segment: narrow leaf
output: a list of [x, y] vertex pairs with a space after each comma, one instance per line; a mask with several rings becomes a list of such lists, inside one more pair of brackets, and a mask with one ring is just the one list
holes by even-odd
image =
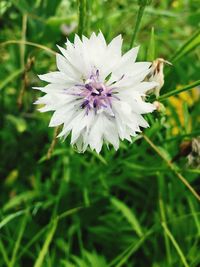
[[180, 93], [188, 90], [198, 86], [200, 85], [200, 80], [197, 80], [197, 81], [184, 87], [179, 89], [173, 90], [163, 95], [158, 98], [159, 101], [162, 101], [171, 96], [176, 95]]
[[51, 243], [57, 227], [57, 220], [54, 220], [52, 224], [51, 225], [49, 232], [48, 232], [44, 243], [42, 249], [41, 249], [37, 259], [34, 265], [34, 267], [42, 267], [43, 265], [44, 260], [47, 253], [49, 249], [49, 247]]
[[130, 224], [140, 238], [141, 237], [143, 236], [143, 233], [140, 225], [139, 222], [136, 217], [132, 210], [121, 201], [114, 197], [112, 197], [111, 200], [112, 205], [118, 210], [120, 211]]

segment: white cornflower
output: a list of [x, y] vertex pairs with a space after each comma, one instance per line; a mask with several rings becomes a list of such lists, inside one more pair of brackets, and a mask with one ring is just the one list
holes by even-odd
[[158, 83], [154, 82], [144, 81], [150, 70], [151, 62], [141, 62], [135, 63], [138, 51], [138, 47], [132, 49], [123, 55], [121, 51], [122, 45], [122, 39], [121, 34], [107, 44], [101, 31], [97, 36], [94, 32], [89, 39], [83, 35], [82, 40], [76, 35], [73, 44], [67, 39], [66, 49], [58, 47], [63, 55], [57, 54], [56, 58], [58, 71], [42, 75], [38, 75], [40, 79], [49, 83], [44, 87], [35, 87], [47, 94], [37, 100], [35, 104], [44, 104], [45, 106], [39, 109], [41, 112], [54, 111], [49, 126], [54, 127], [63, 124], [63, 128], [58, 137], [67, 137], [71, 132], [71, 144], [76, 146], [79, 151], [84, 152], [89, 147], [99, 153], [101, 150], [103, 142], [112, 144], [116, 151], [119, 147], [119, 139], [123, 140], [126, 139], [131, 142], [131, 137], [141, 132], [140, 127], [148, 127], [148, 123], [144, 119], [141, 114], [152, 112], [156, 108], [152, 104], [144, 102], [143, 97], [147, 91], [155, 87]]

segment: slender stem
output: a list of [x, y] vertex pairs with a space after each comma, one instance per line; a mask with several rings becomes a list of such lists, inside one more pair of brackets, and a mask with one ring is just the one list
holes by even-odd
[[139, 9], [137, 15], [136, 22], [133, 33], [130, 45], [130, 48], [132, 48], [134, 44], [134, 42], [136, 38], [139, 28], [143, 15], [145, 8], [147, 4], [147, 0], [140, 0]]
[[176, 169], [176, 168], [173, 163], [172, 163], [167, 159], [166, 159], [156, 146], [144, 133], [143, 136], [146, 141], [154, 150], [166, 163], [169, 167], [176, 175], [182, 182], [191, 192], [196, 198], [199, 202], [200, 200], [200, 196], [188, 182]]
[[[164, 237], [166, 250], [168, 265], [171, 266], [172, 264], [172, 260], [170, 250], [170, 245], [169, 241], [168, 236], [164, 230]], [[159, 198], [159, 205], [161, 218], [162, 222], [166, 224], [166, 216], [164, 206], [163, 200], [161, 196]]]
[[25, 66], [25, 43], [24, 43], [26, 40], [27, 23], [27, 14], [24, 14], [22, 18], [22, 37], [21, 39], [22, 43], [20, 45], [20, 59], [22, 68], [26, 67]]
[[3, 46], [11, 44], [23, 44], [21, 43], [32, 46], [48, 51], [48, 52], [53, 54], [56, 55], [56, 52], [53, 50], [47, 47], [46, 46], [31, 42], [27, 41], [17, 40], [12, 40], [8, 41], [0, 43], [0, 46]]
[[150, 229], [146, 234], [141, 237], [137, 243], [133, 242], [135, 243], [129, 248], [131, 249], [127, 248], [129, 249], [123, 253], [122, 254], [118, 256], [119, 260], [118, 265], [116, 262], [115, 264], [116, 260], [115, 258], [114, 260], [108, 265], [110, 266], [108, 267], [113, 266], [113, 262], [114, 262], [115, 265], [114, 266], [119, 267], [124, 266], [124, 265], [128, 260], [141, 246], [146, 240], [149, 236], [153, 234], [152, 230]]
[[[17, 257], [17, 259], [20, 259], [23, 254], [27, 252], [27, 251], [32, 245], [33, 244], [43, 235], [48, 228], [49, 226], [49, 224], [47, 224], [24, 246], [22, 250]], [[60, 220], [65, 218], [79, 211], [85, 207], [81, 206], [79, 207], [77, 207], [70, 210], [68, 210], [58, 215], [54, 218], [53, 216], [52, 218], [52, 222], [57, 221], [59, 222]], [[57, 206], [57, 203], [56, 204]], [[56, 208], [57, 210], [57, 207]]]
[[176, 250], [179, 255], [182, 262], [185, 267], [189, 267], [189, 266], [183, 253], [174, 237], [167, 226], [165, 222], [162, 222], [162, 226], [164, 229], [167, 235], [171, 241]]
[[165, 94], [158, 98], [159, 101], [162, 101], [171, 96], [176, 95], [182, 92], [186, 91], [195, 87], [199, 85], [200, 85], [200, 80], [199, 80], [195, 81], [195, 82], [184, 87], [180, 89], [173, 90]]
[[34, 264], [34, 267], [41, 267], [45, 265], [43, 265], [47, 252], [48, 254], [50, 244], [51, 244], [57, 228], [58, 222], [56, 219], [49, 223], [50, 227], [50, 228], [46, 236], [45, 240], [36, 260]]
[[186, 48], [191, 44], [194, 39], [200, 35], [200, 29], [198, 29], [183, 45], [175, 51], [175, 54], [171, 57], [170, 61], [171, 61], [175, 62], [180, 56], [184, 55], [184, 52], [185, 48]]
[[86, 21], [85, 22], [85, 33], [89, 34], [90, 25], [91, 15], [91, 0], [86, 0], [86, 5], [87, 17], [85, 17]]
[[21, 226], [19, 232], [18, 237], [15, 243], [14, 250], [13, 248], [13, 253], [11, 259], [9, 267], [14, 267], [16, 262], [17, 253], [20, 246], [20, 245], [22, 238], [24, 232], [27, 224], [28, 214], [28, 210], [21, 222]]
[[0, 251], [4, 260], [4, 261], [7, 267], [8, 266], [9, 267], [9, 261], [6, 249], [5, 249], [4, 245], [0, 239]]
[[59, 126], [55, 128], [53, 136], [53, 139], [48, 150], [47, 155], [47, 159], [49, 160], [51, 158], [52, 154], [53, 151], [57, 142], [57, 137], [59, 130], [60, 127]]
[[66, 211], [60, 214], [55, 218], [59, 221], [64, 218], [70, 216], [70, 215], [75, 213], [83, 209], [83, 208], [87, 208], [83, 206], [79, 206], [79, 207], [74, 208]]
[[49, 225], [48, 224], [46, 225], [34, 235], [34, 237], [24, 245], [22, 250], [18, 253], [16, 260], [19, 260], [22, 256], [23, 255], [25, 254], [32, 245], [35, 242], [44, 234], [47, 229], [48, 229]]
[[78, 31], [78, 35], [81, 36], [83, 35], [85, 28], [85, 16], [86, 4], [86, 0], [78, 0], [78, 6], [79, 18]]

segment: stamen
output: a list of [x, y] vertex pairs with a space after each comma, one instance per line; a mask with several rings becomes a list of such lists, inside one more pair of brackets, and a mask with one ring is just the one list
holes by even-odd
[[82, 110], [84, 108], [89, 104], [89, 100], [85, 100], [81, 105]]
[[91, 96], [94, 96], [99, 95], [97, 94], [93, 92], [92, 91]]
[[97, 101], [98, 100], [94, 99], [93, 106], [95, 109], [97, 106]]
[[86, 84], [85, 87], [87, 89], [90, 91], [92, 91], [92, 86], [91, 86], [88, 84]]
[[[87, 79], [84, 83], [76, 86], [80, 86], [81, 93], [80, 94], [83, 98], [83, 103], [81, 104], [81, 108], [84, 109], [85, 107], [86, 111], [87, 116], [89, 112], [93, 108], [96, 114], [101, 108], [108, 110], [106, 112], [112, 113], [112, 98], [118, 99], [119, 98], [114, 95], [113, 89], [114, 91], [114, 87], [108, 86], [105, 84], [100, 82], [99, 79], [99, 70], [96, 70], [96, 72], [91, 74], [89, 79]], [[123, 76], [119, 79], [123, 79], [124, 75], [121, 75]]]

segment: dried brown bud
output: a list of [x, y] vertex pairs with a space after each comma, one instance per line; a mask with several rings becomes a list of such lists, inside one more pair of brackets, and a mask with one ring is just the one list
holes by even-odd
[[188, 159], [188, 166], [198, 168], [200, 168], [200, 137], [196, 137], [198, 138], [194, 138], [191, 140], [183, 141], [180, 145], [179, 151], [177, 155], [172, 159], [172, 162], [177, 160], [182, 157], [184, 157]]
[[152, 93], [156, 95], [156, 98], [158, 98], [160, 94], [160, 91], [164, 84], [164, 74], [163, 70], [164, 68], [164, 64], [173, 65], [168, 61], [167, 61], [162, 58], [158, 58], [152, 62], [151, 69], [149, 75], [147, 76], [147, 80], [150, 81], [154, 81], [158, 83], [159, 85], [152, 89], [147, 92], [147, 94], [151, 94]]
[[194, 167], [198, 169], [200, 168], [200, 137], [197, 137], [192, 139], [192, 143], [191, 147], [192, 147], [190, 154], [188, 156], [188, 165]]

